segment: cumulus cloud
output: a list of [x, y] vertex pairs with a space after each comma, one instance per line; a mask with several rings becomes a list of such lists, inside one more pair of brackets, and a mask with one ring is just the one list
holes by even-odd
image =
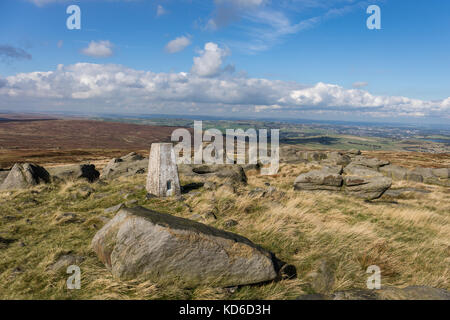
[[[375, 117], [394, 117], [398, 116], [450, 118], [450, 98], [438, 101], [430, 101], [398, 96], [377, 96], [360, 89], [347, 89], [334, 84], [318, 83], [312, 86], [297, 83], [245, 77], [241, 75], [210, 78], [193, 73], [156, 73], [128, 68], [121, 65], [79, 63], [66, 66], [61, 65], [54, 71], [22, 73], [4, 78], [0, 82], [0, 108], [26, 105], [31, 106], [55, 106], [55, 108], [86, 108], [91, 111], [109, 110], [117, 112], [126, 111], [177, 113], [190, 110], [196, 110], [200, 113], [211, 113], [217, 111], [219, 106], [225, 113], [233, 110], [250, 114], [256, 112], [260, 114], [274, 112], [279, 116], [283, 116], [283, 112], [297, 112], [310, 111], [320, 113], [332, 112], [364, 115]], [[98, 110], [92, 110], [92, 105], [97, 106]]]
[[32, 59], [32, 58], [31, 54], [20, 48], [18, 48], [8, 45], [0, 45], [0, 58], [4, 59], [5, 60], [15, 60], [24, 59], [28, 60]]
[[180, 36], [182, 37], [177, 37], [176, 39], [172, 40], [165, 46], [165, 50], [170, 53], [174, 53], [179, 52], [183, 50], [188, 46], [192, 43], [191, 42], [190, 38], [185, 36]]
[[363, 88], [368, 86], [368, 83], [366, 82], [355, 82], [352, 84], [353, 88]]
[[113, 55], [113, 45], [110, 41], [106, 40], [102, 40], [100, 41], [91, 41], [88, 46], [88, 47], [81, 50], [81, 53], [88, 56], [99, 58], [109, 57]]
[[202, 77], [211, 77], [216, 76], [222, 72], [221, 66], [224, 60], [229, 54], [229, 50], [220, 48], [217, 44], [210, 42], [205, 44], [204, 49], [200, 51], [200, 57], [194, 57], [194, 62], [193, 66], [191, 70], [192, 73]]

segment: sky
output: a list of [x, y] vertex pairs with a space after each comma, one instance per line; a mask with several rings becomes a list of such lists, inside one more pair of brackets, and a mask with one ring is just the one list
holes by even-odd
[[[450, 124], [450, 1], [434, 0], [368, 0], [148, 0], [1, 0], [0, 8], [0, 110], [35, 112], [117, 113], [122, 114], [168, 114], [301, 119]], [[372, 15], [366, 11], [371, 4], [380, 7], [381, 29], [368, 29], [366, 20]], [[72, 13], [66, 11], [71, 4], [80, 7], [80, 29], [69, 29], [66, 24]]]

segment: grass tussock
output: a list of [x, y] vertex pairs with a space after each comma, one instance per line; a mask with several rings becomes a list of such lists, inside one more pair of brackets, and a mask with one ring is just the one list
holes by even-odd
[[[283, 165], [277, 177], [248, 175], [248, 186], [240, 186], [234, 189], [227, 184], [214, 190], [198, 189], [184, 195], [184, 202], [173, 199], [145, 199], [145, 175], [91, 184], [77, 181], [39, 186], [29, 190], [0, 192], [0, 237], [12, 241], [0, 248], [0, 299], [293, 299], [303, 293], [309, 292], [306, 275], [313, 271], [319, 261], [326, 259], [334, 263], [334, 281], [332, 290], [343, 290], [353, 288], [364, 288], [367, 280], [366, 268], [371, 265], [380, 266], [382, 274], [382, 284], [388, 286], [426, 285], [450, 290], [450, 200], [447, 189], [435, 186], [426, 186], [432, 193], [404, 197], [393, 201], [380, 200], [368, 202], [341, 194], [324, 192], [301, 192], [292, 190], [292, 184], [297, 175], [311, 169], [307, 164]], [[242, 235], [276, 254], [279, 258], [296, 267], [298, 275], [295, 279], [241, 287], [234, 290], [210, 287], [183, 288], [175, 283], [159, 283], [146, 280], [134, 281], [121, 281], [114, 278], [91, 250], [90, 243], [95, 234], [115, 213], [105, 213], [104, 209], [133, 200], [147, 208], [195, 220]], [[66, 286], [67, 275], [65, 268], [55, 271], [50, 268], [63, 255], [69, 253], [81, 257], [81, 290], [68, 290]], [[256, 188], [268, 189], [268, 183], [277, 190], [265, 195], [249, 193]], [[394, 183], [394, 188], [408, 186], [425, 188], [424, 184]], [[238, 225], [226, 226], [229, 220], [236, 220]], [[217, 178], [212, 181], [219, 185], [225, 182]], [[182, 184], [196, 182], [182, 178]]]

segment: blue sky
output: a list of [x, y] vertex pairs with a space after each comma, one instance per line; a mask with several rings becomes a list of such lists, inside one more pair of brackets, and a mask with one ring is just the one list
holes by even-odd
[[[0, 109], [36, 111], [49, 110], [61, 111], [139, 113], [210, 114], [225, 115], [236, 114], [266, 117], [291, 117], [320, 119], [433, 122], [448, 122], [450, 106], [450, 2], [440, 0], [418, 1], [384, 0], [380, 1], [336, 0], [317, 1], [313, 0], [162, 0], [158, 1], [132, 0], [67, 1], [63, 0], [2, 0], [0, 6]], [[66, 26], [66, 7], [75, 3], [81, 8], [81, 30], [68, 30]], [[370, 30], [366, 27], [367, 7], [376, 3], [381, 9], [381, 30]]]

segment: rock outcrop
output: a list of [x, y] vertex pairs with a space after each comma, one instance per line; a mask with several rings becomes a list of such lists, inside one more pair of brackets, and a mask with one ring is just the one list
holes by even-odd
[[392, 180], [389, 178], [381, 176], [379, 173], [374, 171], [374, 174], [368, 171], [367, 170], [366, 174], [357, 176], [353, 175], [349, 175], [345, 176], [344, 181], [344, 192], [350, 195], [368, 200], [372, 200], [380, 198], [386, 190], [390, 188], [392, 184]]
[[1, 185], [8, 175], [9, 174], [9, 170], [4, 170], [0, 169], [0, 185]]
[[190, 177], [194, 177], [206, 180], [212, 177], [216, 177], [230, 180], [231, 183], [246, 184], [247, 182], [247, 177], [244, 170], [242, 166], [238, 165], [190, 165], [182, 164], [178, 166], [179, 173], [185, 176]]
[[101, 178], [108, 179], [112, 179], [117, 178], [121, 176], [130, 176], [138, 174], [143, 174], [147, 172], [148, 168], [148, 159], [136, 153], [132, 152], [120, 158], [115, 158], [110, 161], [105, 167], [102, 171]]
[[21, 164], [16, 163], [13, 167], [3, 182], [0, 186], [0, 190], [13, 189], [20, 189], [29, 187], [37, 185], [41, 183], [50, 183], [50, 176], [48, 172], [42, 167], [38, 165], [29, 163]]
[[400, 166], [394, 165], [389, 165], [380, 167], [379, 171], [384, 175], [393, 179], [394, 180], [404, 180], [421, 183], [432, 184], [444, 186], [450, 186], [450, 182], [449, 178], [450, 168], [428, 168], [418, 167], [412, 170], [409, 170]]
[[99, 178], [100, 174], [95, 168], [95, 165], [89, 164], [83, 164], [79, 165], [67, 165], [49, 168], [48, 170], [53, 180], [74, 180], [83, 179], [92, 182], [96, 181]]
[[295, 181], [294, 186], [295, 190], [317, 190], [340, 191], [342, 186], [343, 179], [341, 175], [342, 167], [338, 170], [334, 170], [327, 167], [320, 170], [313, 170], [309, 172], [299, 175]]
[[[318, 191], [322, 190], [329, 191], [343, 191], [348, 194], [368, 200], [372, 200], [377, 199], [382, 196], [385, 191], [389, 189], [392, 183], [391, 179], [384, 176], [372, 168], [378, 165], [375, 161], [368, 159], [370, 161], [364, 162], [359, 160], [356, 163], [352, 162], [343, 169], [342, 166], [326, 166], [319, 170], [313, 170], [298, 176], [294, 183], [294, 190], [307, 190]], [[371, 166], [364, 165], [363, 163], [370, 165]]]
[[100, 259], [111, 271], [114, 276], [123, 279], [132, 279], [139, 278], [157, 281], [176, 280], [185, 285], [191, 286], [205, 284], [225, 287], [258, 283], [276, 279], [283, 264], [275, 258], [273, 254], [254, 244], [249, 240], [239, 235], [223, 231], [197, 222], [150, 210], [140, 207], [130, 209], [124, 208], [97, 233], [92, 242], [92, 247]]

